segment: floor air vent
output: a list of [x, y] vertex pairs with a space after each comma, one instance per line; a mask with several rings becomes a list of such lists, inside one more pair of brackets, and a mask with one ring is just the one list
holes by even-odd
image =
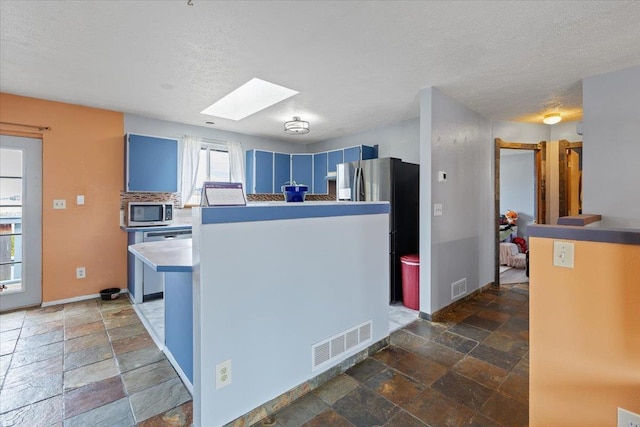
[[312, 348], [312, 369], [315, 370], [329, 362], [333, 359], [338, 357], [353, 348], [371, 341], [372, 335], [372, 322], [371, 320], [357, 326], [313, 345]]
[[466, 294], [467, 292], [467, 287], [466, 278], [465, 278], [455, 282], [451, 285], [451, 296], [452, 300], [454, 300]]

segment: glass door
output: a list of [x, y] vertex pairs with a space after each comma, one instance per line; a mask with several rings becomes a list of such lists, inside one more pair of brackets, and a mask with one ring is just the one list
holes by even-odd
[[42, 179], [41, 140], [0, 135], [0, 311], [21, 307], [40, 304], [42, 295], [41, 282], [41, 253]]

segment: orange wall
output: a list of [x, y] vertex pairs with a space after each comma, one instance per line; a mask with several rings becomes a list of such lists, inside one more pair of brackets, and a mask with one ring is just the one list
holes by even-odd
[[[113, 287], [126, 288], [126, 265], [127, 247], [126, 234], [119, 229], [120, 192], [123, 187], [124, 163], [124, 118], [122, 113], [0, 93], [0, 121], [16, 123], [48, 126], [52, 129], [43, 133], [43, 301], [47, 302], [98, 293], [102, 288]], [[15, 135], [30, 129], [1, 124], [0, 132]], [[54, 199], [66, 199], [68, 209], [53, 211], [52, 206]], [[79, 280], [75, 278], [75, 269], [85, 265], [87, 278]], [[85, 195], [85, 206], [76, 206], [76, 197], [79, 193]]]
[[640, 246], [575, 241], [574, 270], [552, 266], [553, 239], [530, 238], [530, 426], [616, 426], [618, 406], [640, 414]]

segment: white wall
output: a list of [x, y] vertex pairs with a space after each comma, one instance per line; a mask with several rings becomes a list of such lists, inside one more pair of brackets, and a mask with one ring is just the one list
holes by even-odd
[[[420, 153], [422, 166], [420, 211], [421, 223], [420, 245], [421, 261], [421, 311], [430, 314], [452, 303], [451, 284], [463, 278], [467, 278], [467, 291], [471, 292], [493, 281], [494, 244], [493, 143], [491, 139], [491, 122], [433, 87], [421, 90], [421, 116]], [[434, 203], [443, 204], [443, 215], [436, 217], [431, 216]], [[447, 181], [442, 183], [437, 180], [438, 171], [447, 171]], [[424, 252], [430, 246], [430, 263]], [[431, 187], [429, 195], [425, 187]], [[427, 275], [431, 279], [423, 280]]]
[[504, 215], [507, 210], [512, 210], [518, 213], [519, 218], [516, 223], [518, 227], [518, 237], [527, 237], [527, 226], [534, 223], [535, 217], [535, 156], [533, 151], [501, 149], [500, 168], [500, 213]]
[[259, 149], [289, 153], [307, 152], [304, 145], [275, 140], [261, 137], [198, 126], [160, 120], [129, 114], [124, 114], [124, 127], [125, 133], [138, 133], [153, 136], [179, 138], [185, 135], [190, 135], [224, 142], [229, 141], [237, 141], [241, 143], [244, 151], [252, 149]]
[[[350, 356], [389, 335], [389, 231], [388, 214], [357, 215], [201, 225], [200, 210], [195, 208], [193, 230], [194, 276], [194, 422], [204, 427], [222, 425], [312, 378]], [[357, 326], [369, 320], [373, 321], [372, 340], [349, 350], [323, 368], [312, 371], [312, 345]], [[225, 388], [215, 389], [215, 365], [226, 360], [232, 360], [232, 383]]]
[[373, 129], [345, 136], [314, 143], [307, 146], [307, 152], [312, 153], [359, 145], [378, 145], [378, 157], [392, 157], [399, 158], [406, 162], [415, 163], [420, 163], [420, 155], [419, 134], [420, 128], [419, 117], [394, 124]]
[[625, 69], [584, 79], [583, 84], [583, 134], [584, 138], [583, 157], [583, 212], [603, 215], [602, 226], [640, 228], [640, 65]]

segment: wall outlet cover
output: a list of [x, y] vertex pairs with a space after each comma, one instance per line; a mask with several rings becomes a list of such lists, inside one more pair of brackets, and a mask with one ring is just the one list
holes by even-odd
[[66, 200], [64, 199], [54, 199], [53, 202], [53, 209], [66, 209]]
[[434, 210], [433, 215], [436, 216], [442, 216], [443, 214], [443, 208], [442, 204], [434, 204]]
[[230, 359], [220, 363], [216, 365], [216, 389], [221, 389], [219, 388], [225, 387], [231, 384], [232, 378], [231, 363]]
[[617, 427], [640, 427], [640, 415], [618, 407], [618, 418]]
[[78, 267], [76, 270], [76, 278], [78, 279], [82, 279], [86, 278], [86, 268], [84, 267]]

